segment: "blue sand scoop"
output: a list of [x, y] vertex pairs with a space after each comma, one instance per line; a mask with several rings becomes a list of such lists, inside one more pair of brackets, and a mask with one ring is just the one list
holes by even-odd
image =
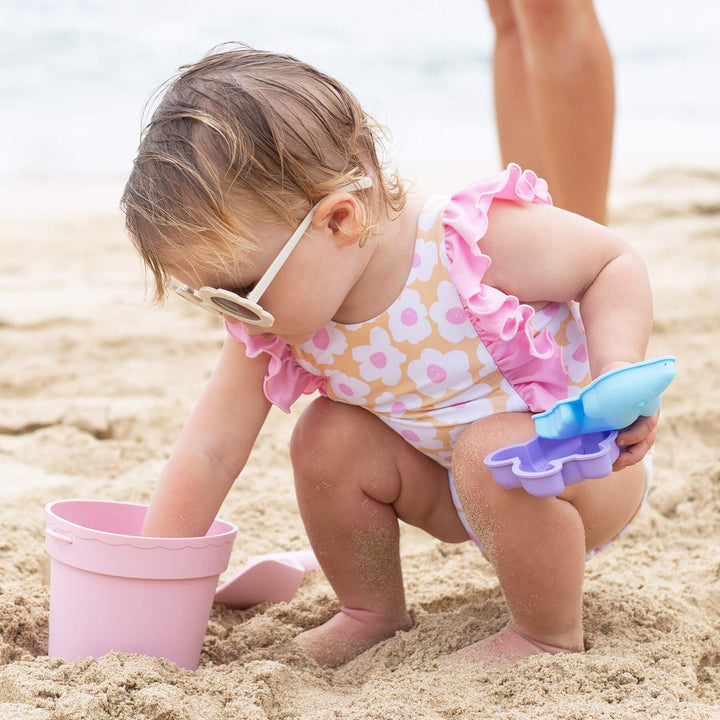
[[594, 432], [621, 429], [630, 425], [640, 416], [651, 416], [660, 408], [661, 394], [675, 377], [674, 357], [666, 356], [616, 369], [601, 375], [582, 390], [578, 396], [556, 402], [549, 410], [533, 416], [537, 433], [540, 437], [559, 439]]

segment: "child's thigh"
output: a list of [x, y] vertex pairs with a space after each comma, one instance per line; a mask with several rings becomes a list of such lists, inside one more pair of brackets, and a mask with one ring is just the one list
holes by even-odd
[[335, 493], [342, 487], [348, 492], [359, 490], [372, 499], [393, 506], [398, 517], [407, 523], [421, 528], [446, 542], [458, 542], [469, 539], [456, 513], [449, 487], [447, 470], [420, 452], [370, 412], [358, 407], [320, 398], [307, 407], [295, 427], [291, 443], [291, 454], [299, 492], [305, 483], [312, 492], [317, 492], [317, 476], [321, 475]]

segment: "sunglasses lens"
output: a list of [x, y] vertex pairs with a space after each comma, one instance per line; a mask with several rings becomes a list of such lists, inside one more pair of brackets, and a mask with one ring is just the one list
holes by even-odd
[[244, 321], [253, 322], [258, 322], [262, 319], [258, 313], [247, 307], [227, 298], [214, 295], [211, 299], [212, 303], [218, 307], [221, 311]]

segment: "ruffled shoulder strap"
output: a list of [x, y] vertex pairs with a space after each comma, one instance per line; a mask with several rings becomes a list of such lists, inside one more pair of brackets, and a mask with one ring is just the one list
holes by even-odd
[[499, 369], [532, 411], [541, 411], [567, 395], [567, 376], [562, 362], [561, 349], [547, 330], [535, 334], [530, 322], [535, 313], [532, 307], [520, 303], [517, 298], [480, 282], [492, 260], [481, 251], [481, 240], [487, 231], [489, 209], [496, 199], [552, 204], [546, 182], [527, 170], [523, 172], [517, 164], [510, 164], [504, 172], [476, 183], [454, 195], [446, 207], [443, 219], [445, 244], [449, 263], [448, 273], [459, 295], [469, 319]]
[[247, 357], [254, 358], [265, 352], [269, 357], [268, 372], [265, 377], [263, 387], [264, 393], [268, 400], [286, 412], [290, 412], [291, 405], [303, 394], [310, 394], [317, 390], [324, 393], [325, 378], [313, 374], [302, 368], [292, 354], [289, 346], [276, 337], [248, 336], [242, 323], [233, 324], [226, 321], [225, 325], [228, 332], [233, 338], [245, 344]]
[[546, 181], [540, 178], [533, 172], [529, 170], [522, 171], [518, 164], [510, 163], [504, 172], [476, 182], [465, 189], [453, 195], [445, 211], [444, 220], [445, 225], [464, 239], [477, 255], [481, 254], [478, 243], [488, 229], [488, 212], [494, 200], [499, 199], [541, 203], [548, 205], [552, 204]]

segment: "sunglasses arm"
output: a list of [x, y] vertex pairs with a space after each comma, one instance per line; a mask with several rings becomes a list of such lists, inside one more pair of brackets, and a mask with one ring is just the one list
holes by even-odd
[[[249, 302], [257, 304], [267, 288], [307, 230], [313, 218], [315, 212], [321, 201], [310, 210], [272, 263], [253, 289], [246, 297]], [[372, 184], [372, 179], [367, 176], [339, 188], [336, 192], [351, 191], [369, 188]]]
[[253, 303], [257, 303], [281, 268], [306, 231], [310, 224], [317, 206], [314, 206], [306, 216], [296, 230], [288, 240], [280, 252], [256, 285], [250, 293], [246, 296], [247, 300]]

